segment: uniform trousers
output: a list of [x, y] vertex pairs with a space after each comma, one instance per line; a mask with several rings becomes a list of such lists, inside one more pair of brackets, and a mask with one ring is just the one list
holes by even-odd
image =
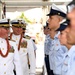
[[50, 56], [45, 54], [45, 62], [47, 73], [49, 75], [54, 75], [52, 70], [50, 70], [49, 58], [49, 57]]

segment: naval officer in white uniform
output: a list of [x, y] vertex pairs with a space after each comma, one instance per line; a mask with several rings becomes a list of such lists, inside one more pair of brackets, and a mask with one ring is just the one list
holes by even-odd
[[13, 70], [14, 70], [15, 67], [16, 75], [23, 75], [22, 69], [20, 61], [19, 53], [17, 49], [16, 44], [14, 41], [10, 40], [8, 40], [9, 29], [10, 25], [9, 24], [9, 20], [5, 19], [1, 19], [0, 22], [0, 75], [15, 75]]
[[[23, 20], [15, 20], [11, 21], [13, 31], [14, 32], [10, 34], [10, 39], [14, 40], [16, 43], [17, 49], [18, 49], [21, 60], [21, 63], [23, 71], [23, 75], [35, 75], [36, 63], [35, 55], [34, 51], [34, 47], [31, 39], [29, 38], [24, 38], [22, 32], [23, 34], [23, 29], [22, 29], [25, 23]], [[28, 65], [28, 61], [29, 60], [30, 65], [30, 69], [29, 71]]]

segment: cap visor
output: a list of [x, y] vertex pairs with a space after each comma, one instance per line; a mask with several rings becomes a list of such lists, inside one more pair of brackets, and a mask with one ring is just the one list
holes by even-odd
[[50, 13], [46, 15], [46, 16], [50, 16]]
[[68, 25], [62, 25], [55, 31], [62, 31], [66, 29]]

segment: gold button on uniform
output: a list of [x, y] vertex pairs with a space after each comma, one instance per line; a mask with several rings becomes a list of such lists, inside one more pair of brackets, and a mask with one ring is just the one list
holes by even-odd
[[1, 49], [4, 50], [4, 48]]
[[18, 40], [18, 38], [15, 39]]
[[25, 52], [25, 50], [22, 51]]
[[6, 72], [3, 73], [6, 74]]
[[18, 44], [15, 45], [18, 46]]
[[3, 65], [6, 66], [6, 64]]

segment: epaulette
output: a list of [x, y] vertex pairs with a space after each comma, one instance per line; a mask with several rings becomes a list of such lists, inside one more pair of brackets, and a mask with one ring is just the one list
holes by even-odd
[[10, 41], [17, 42], [15, 40], [9, 39]]
[[29, 39], [31, 39], [31, 37], [27, 35], [25, 36], [24, 37], [24, 38]]

